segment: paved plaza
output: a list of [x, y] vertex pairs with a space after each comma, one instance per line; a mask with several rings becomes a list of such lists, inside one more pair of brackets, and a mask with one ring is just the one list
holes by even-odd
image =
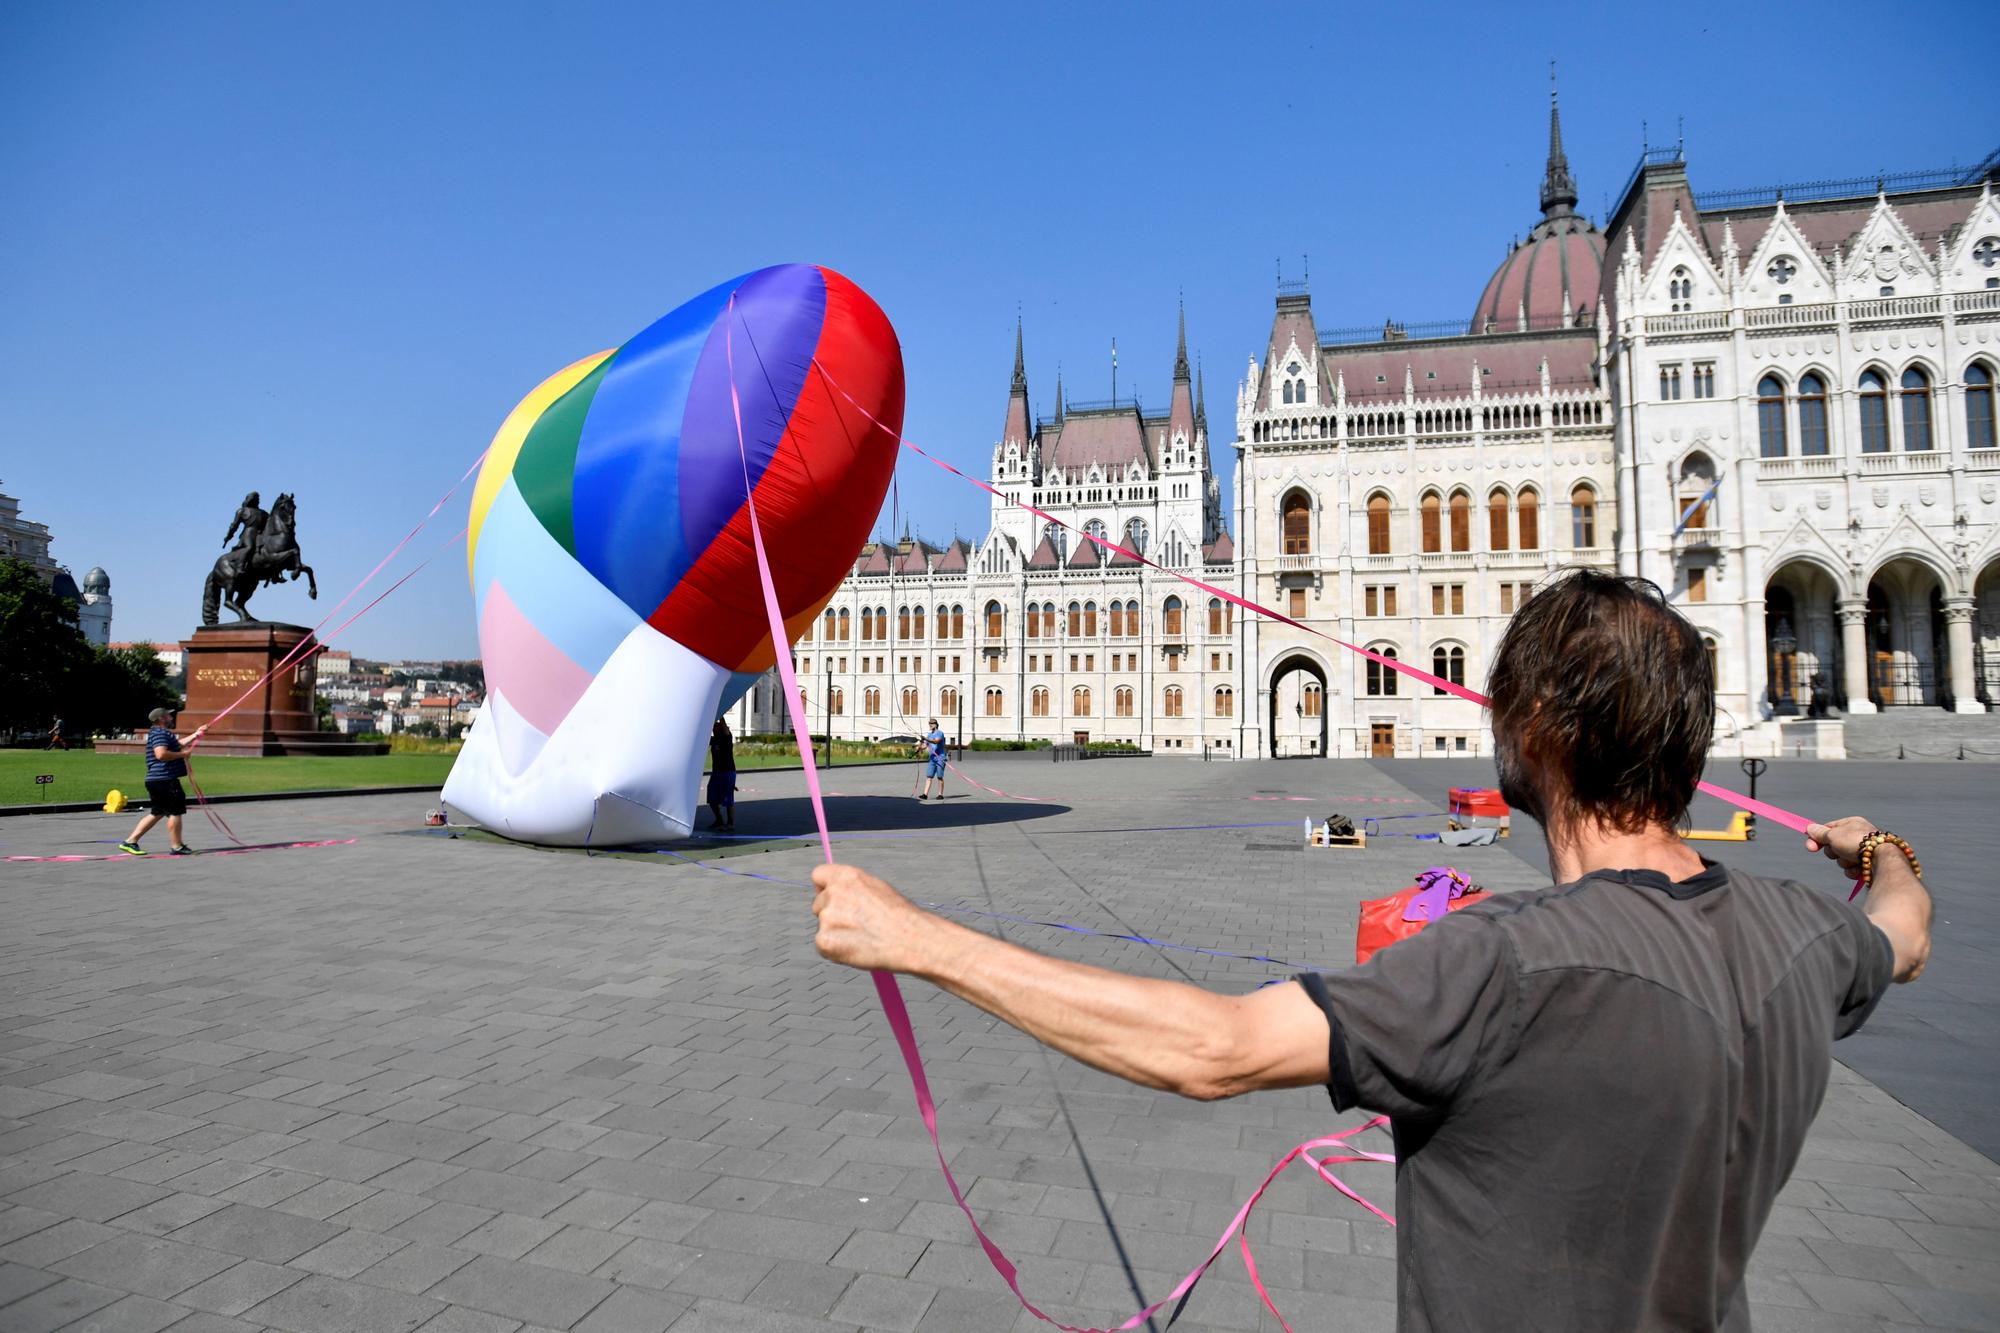
[[[817, 959], [803, 880], [817, 856], [810, 841], [757, 837], [642, 857], [546, 852], [421, 828], [421, 795], [232, 805], [227, 818], [247, 843], [348, 838], [334, 846], [195, 857], [0, 865], [0, 1330], [425, 1333], [1033, 1329], [951, 1203], [868, 978]], [[909, 766], [837, 768], [827, 779], [840, 852], [921, 898], [994, 914], [959, 919], [1058, 955], [1240, 993], [1291, 968], [1111, 938], [1112, 933], [1329, 969], [1351, 961], [1357, 905], [1445, 859], [1497, 891], [1546, 882], [1537, 838], [1459, 851], [1386, 835], [1363, 852], [1302, 850], [1299, 821], [1337, 809], [1358, 817], [1437, 812], [1447, 783], [1489, 776], [1485, 763], [1046, 761], [976, 755], [971, 773], [1022, 801], [955, 786], [950, 801], [915, 803]], [[1935, 959], [1922, 984], [1896, 990], [1843, 1057], [1811, 1140], [1762, 1240], [1749, 1282], [1760, 1331], [2000, 1328], [2000, 1194], [1994, 910], [1982, 878], [2000, 852], [1985, 791], [1954, 764], [1774, 764], [1759, 794], [1817, 814], [1865, 812], [1917, 844], [1940, 900]], [[1312, 1089], [1203, 1105], [1133, 1088], [1060, 1058], [930, 987], [905, 983], [953, 1168], [1032, 1299], [1067, 1324], [1117, 1324], [1196, 1264], [1271, 1165], [1298, 1142], [1359, 1123]], [[1266, 1195], [1249, 1228], [1263, 1281], [1298, 1330], [1393, 1328], [1395, 1232], [1296, 1167]], [[129, 826], [126, 816], [52, 815], [0, 819], [0, 855], [103, 853]], [[1178, 1329], [1272, 1330], [1232, 1247], [1193, 1294]], [[740, 833], [796, 836], [812, 827], [798, 773], [745, 773]], [[1770, 829], [1756, 844], [1709, 844], [1711, 855], [1842, 893], [1837, 873]], [[1389, 1167], [1341, 1169], [1385, 1208], [1394, 1200]], [[198, 816], [190, 840], [219, 843]]]

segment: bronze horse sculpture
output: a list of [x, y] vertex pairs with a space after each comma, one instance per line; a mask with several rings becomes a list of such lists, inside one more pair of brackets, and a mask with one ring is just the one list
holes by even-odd
[[203, 626], [217, 626], [219, 607], [225, 605], [242, 621], [252, 621], [246, 603], [259, 586], [285, 582], [287, 573], [293, 582], [303, 575], [309, 582], [309, 597], [317, 599], [316, 579], [311, 567], [302, 561], [296, 537], [294, 496], [285, 492], [274, 501], [268, 517], [250, 544], [240, 545], [219, 557], [206, 580], [202, 613]]

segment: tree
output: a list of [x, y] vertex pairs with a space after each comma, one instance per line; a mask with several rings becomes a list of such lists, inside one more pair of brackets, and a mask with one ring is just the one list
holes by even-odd
[[76, 698], [70, 705], [72, 713], [83, 720], [87, 732], [136, 730], [142, 727], [148, 714], [156, 707], [179, 707], [179, 693], [169, 684], [167, 669], [150, 644], [136, 644], [126, 648], [98, 651], [91, 673], [92, 687], [87, 697]]
[[28, 563], [15, 559], [0, 560], [0, 732], [46, 728], [58, 714], [66, 712], [91, 686], [95, 652], [78, 628], [75, 602], [56, 596]]

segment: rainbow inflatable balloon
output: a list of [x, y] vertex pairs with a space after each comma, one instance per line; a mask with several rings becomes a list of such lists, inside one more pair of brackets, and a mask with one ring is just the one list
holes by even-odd
[[905, 393], [900, 351], [892, 326], [877, 304], [843, 275], [814, 265], [779, 265], [724, 282], [665, 316], [620, 347], [579, 360], [538, 385], [501, 424], [476, 483], [468, 527], [469, 562], [488, 697], [443, 790], [446, 802], [476, 822], [515, 839], [563, 845], [644, 845], [690, 832], [711, 722], [775, 661], [748, 526], [744, 457], [787, 629], [797, 632], [830, 598], [874, 521], [894, 466]]

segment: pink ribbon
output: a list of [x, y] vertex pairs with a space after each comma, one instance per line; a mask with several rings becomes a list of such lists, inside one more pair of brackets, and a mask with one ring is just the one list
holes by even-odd
[[[1348, 642], [1212, 584], [1158, 564], [1139, 553], [1093, 533], [1073, 528], [1040, 508], [1012, 498], [979, 478], [973, 477], [905, 438], [900, 443], [925, 459], [1007, 503], [1110, 551], [1128, 558], [1257, 615], [1272, 619], [1473, 703], [1490, 708], [1490, 698], [1399, 660]], [[1813, 822], [1804, 817], [1705, 781], [1698, 783], [1699, 790], [1749, 812], [1801, 833]], [[813, 364], [823, 380], [879, 428], [889, 429], [832, 379], [816, 359]]]
[[[949, 1190], [990, 1262], [1028, 1313], [1066, 1333], [1120, 1333], [1138, 1326], [1169, 1302], [1186, 1296], [1245, 1221], [1279, 1171], [1303, 1155], [1323, 1179], [1393, 1225], [1394, 1220], [1343, 1184], [1327, 1168], [1324, 1162], [1393, 1161], [1390, 1155], [1359, 1151], [1321, 1160], [1309, 1157], [1310, 1149], [1341, 1144], [1346, 1138], [1387, 1121], [1382, 1116], [1333, 1136], [1309, 1141], [1288, 1152], [1238, 1212], [1207, 1258], [1177, 1284], [1169, 1296], [1128, 1318], [1113, 1331], [1060, 1324], [1034, 1305], [1020, 1289], [1017, 1267], [980, 1226], [943, 1154], [935, 1105], [908, 1012], [896, 976], [883, 970], [871, 973], [882, 1007], [911, 1079], [916, 1102]], [[748, 521], [776, 663], [826, 862], [834, 861], [829, 825], [803, 706], [790, 660], [787, 631], [765, 551], [749, 470], [734, 370], [733, 321], [724, 327], [732, 411], [743, 469]], [[1278, 1314], [1255, 1269], [1245, 1237], [1242, 1246], [1251, 1280], [1267, 1307]], [[879, 429], [889, 428], [861, 409]], [[733, 294], [727, 312], [735, 317]]]

